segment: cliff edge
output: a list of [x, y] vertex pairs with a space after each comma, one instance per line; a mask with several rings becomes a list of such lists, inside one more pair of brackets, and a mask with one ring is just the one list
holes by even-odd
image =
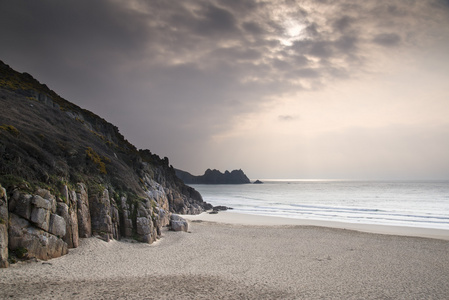
[[18, 73], [0, 60], [0, 267], [8, 267], [8, 256], [47, 259], [63, 255], [71, 248], [78, 246], [79, 238], [97, 236], [106, 240], [126, 237], [150, 244], [161, 235], [161, 227], [169, 224], [171, 213], [196, 214], [213, 207], [205, 202], [197, 191], [185, 185], [176, 175], [167, 157], [161, 158], [147, 150], [138, 150], [120, 134], [118, 128], [96, 115], [64, 99], [27, 73]]

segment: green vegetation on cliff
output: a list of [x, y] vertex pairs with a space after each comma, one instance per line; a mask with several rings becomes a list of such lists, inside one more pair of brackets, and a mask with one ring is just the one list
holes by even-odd
[[142, 242], [151, 243], [161, 236], [161, 227], [169, 225], [171, 213], [196, 214], [213, 207], [203, 201], [201, 195], [194, 189], [185, 185], [177, 176], [167, 157], [161, 158], [147, 150], [138, 150], [121, 135], [116, 127], [98, 116], [67, 101], [26, 73], [18, 73], [0, 60], [0, 268], [8, 267], [10, 254], [18, 259], [35, 257], [44, 260], [65, 255], [69, 248], [78, 247], [79, 239], [94, 235], [107, 241], [111, 239], [132, 238]]
[[[61, 181], [73, 186], [80, 182], [86, 183], [90, 193], [98, 191], [98, 185], [111, 191], [138, 197], [146, 197], [145, 185], [141, 183], [142, 174], [149, 174], [152, 179], [185, 199], [206, 207], [199, 193], [186, 186], [176, 177], [174, 169], [169, 164], [168, 158], [161, 158], [147, 150], [139, 150], [125, 139], [116, 127], [95, 114], [80, 107], [62, 98], [45, 85], [40, 83], [28, 73], [19, 73], [0, 61], [0, 106], [2, 110], [0, 117], [0, 182], [8, 191], [15, 188], [32, 189], [36, 186], [44, 187], [58, 193]], [[173, 200], [170, 209], [176, 213], [181, 206]]]

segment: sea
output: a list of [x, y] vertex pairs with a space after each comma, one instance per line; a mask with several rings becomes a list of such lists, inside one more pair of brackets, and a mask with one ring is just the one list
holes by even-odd
[[220, 185], [190, 185], [201, 193], [203, 200], [215, 206], [219, 205], [232, 207], [234, 212], [257, 215], [316, 220], [324, 220], [351, 223], [372, 224], [443, 229], [449, 230], [449, 181], [361, 181], [339, 180], [262, 180], [264, 184]]

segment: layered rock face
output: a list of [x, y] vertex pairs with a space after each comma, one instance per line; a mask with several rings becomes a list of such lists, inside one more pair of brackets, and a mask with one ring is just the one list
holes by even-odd
[[[147, 198], [132, 199], [122, 196], [115, 199], [111, 197], [108, 189], [88, 197], [87, 188], [81, 183], [77, 185], [77, 190], [73, 191], [66, 186], [61, 187], [66, 196], [56, 197], [47, 190], [39, 188], [33, 195], [16, 189], [10, 198], [8, 211], [8, 198], [4, 188], [0, 188], [0, 211], [1, 215], [0, 232], [0, 258], [2, 267], [8, 267], [8, 249], [14, 253], [20, 250], [22, 258], [36, 258], [45, 260], [61, 256], [67, 253], [69, 248], [78, 248], [80, 237], [96, 236], [107, 241], [124, 237], [131, 238], [147, 243], [153, 243], [161, 234], [161, 228], [170, 224], [170, 211], [168, 197], [161, 185], [147, 178], [146, 186], [153, 189], [147, 191]], [[178, 231], [178, 223], [181, 224], [182, 218], [177, 217], [174, 229]]]
[[[5, 189], [0, 186], [0, 267], [8, 267], [8, 250], [20, 258], [35, 258], [43, 260], [59, 257], [68, 253], [68, 249], [78, 247], [80, 237], [85, 238], [95, 236], [107, 241], [112, 239], [129, 238], [150, 244], [160, 237], [162, 227], [171, 225], [175, 231], [187, 231], [187, 223], [176, 215], [175, 219], [171, 218], [170, 199], [179, 202], [173, 192], [146, 176], [143, 181], [146, 188], [146, 197], [132, 198], [116, 194], [116, 198], [111, 197], [108, 189], [90, 195], [87, 187], [82, 183], [77, 184], [76, 190], [70, 190], [66, 185], [61, 188], [62, 192], [60, 197], [56, 197], [48, 190], [39, 188], [33, 193], [24, 192], [16, 188], [8, 199]], [[181, 208], [182, 213], [202, 212], [202, 207], [195, 203], [188, 203]]]
[[80, 238], [85, 238], [90, 237], [92, 232], [91, 227], [91, 220], [89, 204], [89, 200], [86, 186], [81, 183], [77, 183], [77, 190], [75, 194], [76, 200], [76, 208], [78, 224], [78, 234]]
[[0, 257], [0, 267], [8, 267], [8, 253], [21, 257], [35, 257], [39, 259], [48, 259], [66, 254], [69, 248], [78, 247], [80, 238], [96, 236], [107, 241], [111, 239], [132, 238], [142, 242], [151, 243], [160, 236], [162, 226], [169, 226], [171, 213], [196, 214], [213, 207], [205, 202], [197, 191], [187, 186], [175, 175], [175, 171], [166, 157], [162, 158], [148, 150], [138, 150], [121, 135], [118, 128], [91, 112], [83, 109], [64, 99], [28, 74], [16, 72], [7, 65], [0, 61], [0, 165]]
[[61, 216], [56, 214], [57, 200], [49, 191], [42, 189], [38, 189], [35, 194], [28, 194], [15, 190], [9, 202], [9, 209], [10, 213], [9, 220], [9, 242], [8, 246], [11, 251], [21, 251], [20, 256], [31, 258], [34, 257], [45, 260], [61, 256], [66, 254], [68, 250], [68, 244], [62, 239], [67, 235], [66, 220]]

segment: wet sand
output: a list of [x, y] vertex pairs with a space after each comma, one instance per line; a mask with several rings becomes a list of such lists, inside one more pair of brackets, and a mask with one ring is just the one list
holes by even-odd
[[[449, 241], [441, 239], [368, 233], [344, 229], [292, 224], [286, 224], [266, 217], [258, 217], [249, 223], [250, 216], [221, 212], [217, 215], [204, 215], [190, 217], [189, 233], [164, 231], [163, 238], [153, 245], [117, 241], [105, 242], [95, 238], [83, 239], [79, 248], [70, 250], [69, 255], [46, 262], [34, 262], [17, 264], [8, 269], [0, 269], [0, 299], [7, 299], [118, 299], [352, 299], [446, 299], [449, 294]], [[258, 224], [264, 218], [264, 225]]]

